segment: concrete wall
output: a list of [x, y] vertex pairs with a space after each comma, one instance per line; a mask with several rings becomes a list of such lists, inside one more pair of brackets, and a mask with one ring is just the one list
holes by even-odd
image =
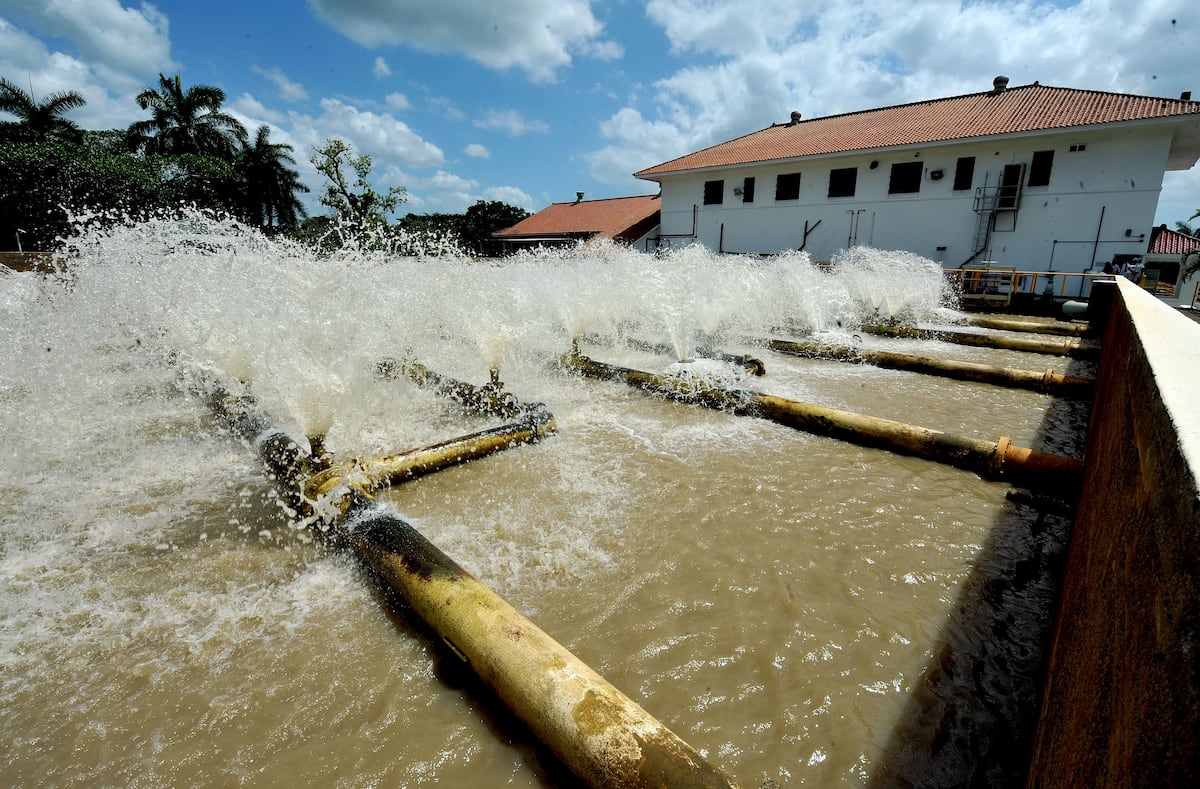
[[46, 252], [0, 252], [0, 264], [16, 271], [28, 271], [32, 270], [47, 271], [52, 270], [51, 254]]
[[1028, 780], [1028, 787], [1200, 786], [1200, 386], [1200, 327], [1125, 280], [1119, 280], [1104, 338], [1104, 350], [1085, 454], [1084, 491], [1076, 515]]

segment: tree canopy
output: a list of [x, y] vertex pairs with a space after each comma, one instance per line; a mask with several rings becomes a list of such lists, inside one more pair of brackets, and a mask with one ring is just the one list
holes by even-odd
[[87, 103], [82, 95], [74, 91], [61, 91], [50, 94], [39, 102], [31, 92], [27, 93], [5, 78], [0, 78], [0, 111], [17, 116], [17, 121], [0, 124], [0, 140], [16, 141], [25, 140], [59, 140], [78, 141], [82, 139], [82, 130], [72, 121], [62, 116], [67, 112], [82, 107]]
[[133, 123], [128, 129], [127, 140], [131, 150], [152, 154], [201, 154], [223, 159], [232, 159], [240, 144], [247, 141], [247, 132], [236, 119], [221, 110], [226, 95], [220, 88], [197, 84], [184, 91], [179, 74], [169, 77], [160, 74], [158, 89], [147, 87], [136, 96], [138, 107], [151, 110], [151, 118]]
[[355, 153], [346, 141], [330, 137], [309, 159], [327, 183], [319, 201], [332, 215], [308, 218], [298, 195], [310, 191], [301, 181], [292, 146], [272, 141], [270, 126], [260, 125], [252, 139], [243, 126], [223, 109], [225, 92], [207, 84], [185, 87], [179, 75], [159, 75], [158, 83], [137, 93], [136, 104], [151, 115], [122, 130], [84, 131], [64, 115], [86, 104], [77, 91], [54, 92], [40, 101], [8, 80], [0, 77], [0, 111], [16, 117], [0, 125], [0, 250], [18, 248], [48, 250], [69, 233], [72, 212], [87, 212], [97, 221], [137, 218], [186, 205], [229, 215], [268, 232], [286, 230], [298, 239], [327, 250], [348, 243], [399, 254], [439, 254], [462, 251], [485, 256], [495, 256], [502, 250], [491, 234], [528, 216], [524, 210], [498, 201], [479, 200], [462, 214], [410, 214], [397, 221], [392, 216], [407, 199], [407, 189], [397, 185], [380, 192], [371, 183], [372, 157]]

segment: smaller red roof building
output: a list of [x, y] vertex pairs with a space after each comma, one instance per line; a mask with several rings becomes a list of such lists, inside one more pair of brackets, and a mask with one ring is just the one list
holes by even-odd
[[506, 241], [506, 246], [553, 246], [585, 243], [599, 239], [609, 239], [618, 243], [634, 244], [659, 226], [661, 202], [658, 195], [589, 200], [579, 199], [573, 202], [555, 203], [506, 229], [493, 233], [493, 237]]
[[1181, 255], [1200, 248], [1200, 238], [1184, 234], [1168, 228], [1165, 224], [1163, 224], [1152, 228], [1147, 251], [1147, 255]]

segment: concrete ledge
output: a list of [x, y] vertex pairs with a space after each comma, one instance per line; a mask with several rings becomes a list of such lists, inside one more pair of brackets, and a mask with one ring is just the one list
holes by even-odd
[[1083, 487], [1073, 530], [1027, 782], [1028, 787], [1200, 786], [1200, 327], [1130, 283], [1119, 279], [1108, 323], [1085, 453]]
[[0, 264], [16, 271], [34, 271], [47, 272], [53, 269], [51, 252], [0, 252]]

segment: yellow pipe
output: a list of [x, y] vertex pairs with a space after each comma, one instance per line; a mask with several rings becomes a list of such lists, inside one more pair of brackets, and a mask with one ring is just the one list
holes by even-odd
[[369, 493], [386, 486], [413, 479], [526, 443], [534, 443], [556, 430], [555, 420], [548, 410], [540, 405], [529, 411], [525, 419], [425, 447], [372, 459], [359, 458], [345, 464], [331, 466], [314, 473], [305, 480], [303, 490], [307, 499], [316, 501], [344, 485]]
[[1100, 359], [1100, 343], [1080, 338], [1067, 338], [1055, 340], [1007, 336], [943, 330], [922, 329], [906, 326], [890, 326], [873, 325], [862, 327], [862, 331], [882, 336], [931, 339], [971, 346], [997, 348], [1092, 360]]
[[1041, 320], [1035, 321], [1018, 320], [998, 317], [973, 315], [967, 317], [967, 323], [974, 326], [1008, 331], [1023, 332], [1068, 336], [1081, 336], [1089, 333], [1091, 327], [1087, 324], [1053, 320], [1045, 321]]
[[618, 380], [674, 399], [736, 414], [766, 418], [807, 432], [932, 460], [970, 470], [989, 478], [1010, 480], [1035, 488], [1048, 488], [1054, 492], [1073, 494], [1077, 488], [1082, 464], [1078, 460], [1014, 446], [1008, 438], [990, 441], [945, 433], [931, 429], [741, 389], [728, 389], [706, 385], [693, 379], [683, 380], [595, 361], [575, 350], [560, 359], [561, 366], [591, 377]]
[[[609, 683], [500, 597], [464, 570], [392, 510], [373, 500], [363, 488], [371, 484], [370, 473], [352, 479], [338, 475], [332, 468], [323, 469], [260, 412], [251, 398], [234, 396], [221, 387], [213, 387], [208, 398], [213, 409], [233, 431], [256, 448], [283, 494], [298, 505], [305, 502], [300, 491], [321, 489], [340, 498], [333, 508], [337, 536], [400, 595], [410, 607], [582, 781], [593, 787], [736, 787], [735, 783], [669, 729]], [[512, 445], [499, 428], [441, 445], [377, 461], [382, 479], [408, 473], [400, 468], [427, 472], [439, 463], [454, 464], [473, 452], [502, 449]], [[536, 413], [525, 427], [530, 441], [554, 425]], [[320, 483], [308, 478], [315, 467]]]
[[[732, 354], [710, 347], [702, 347], [695, 350], [699, 357], [723, 362], [735, 365], [742, 368], [746, 373], [760, 377], [766, 374], [765, 364], [762, 360], [747, 354]], [[668, 355], [674, 355], [678, 352], [674, 347], [663, 343], [654, 343], [629, 337], [624, 340], [627, 346], [636, 350], [652, 353]], [[603, 342], [601, 335], [589, 334], [578, 338], [588, 342], [597, 343]]]
[[966, 380], [1084, 398], [1090, 397], [1095, 383], [1090, 379], [1060, 374], [1051, 369], [1040, 371], [1015, 369], [955, 360], [945, 360], [899, 353], [856, 348], [831, 344], [776, 340], [770, 340], [767, 344], [771, 350], [800, 357], [865, 363], [884, 368], [903, 370], [961, 380]]
[[418, 616], [430, 625], [447, 646], [481, 678], [579, 778], [591, 787], [736, 787], [735, 783], [666, 727], [448, 557], [398, 517], [359, 493], [355, 493], [347, 516], [346, 539], [356, 552], [395, 589]]
[[503, 391], [503, 385], [500, 381], [498, 370], [492, 369], [490, 382], [482, 386], [475, 386], [432, 371], [420, 363], [387, 358], [378, 363], [376, 370], [381, 377], [391, 380], [404, 375], [421, 387], [431, 389], [441, 396], [454, 400], [465, 407], [485, 415], [493, 415], [509, 418], [517, 416], [532, 407], [522, 403], [511, 393]]

